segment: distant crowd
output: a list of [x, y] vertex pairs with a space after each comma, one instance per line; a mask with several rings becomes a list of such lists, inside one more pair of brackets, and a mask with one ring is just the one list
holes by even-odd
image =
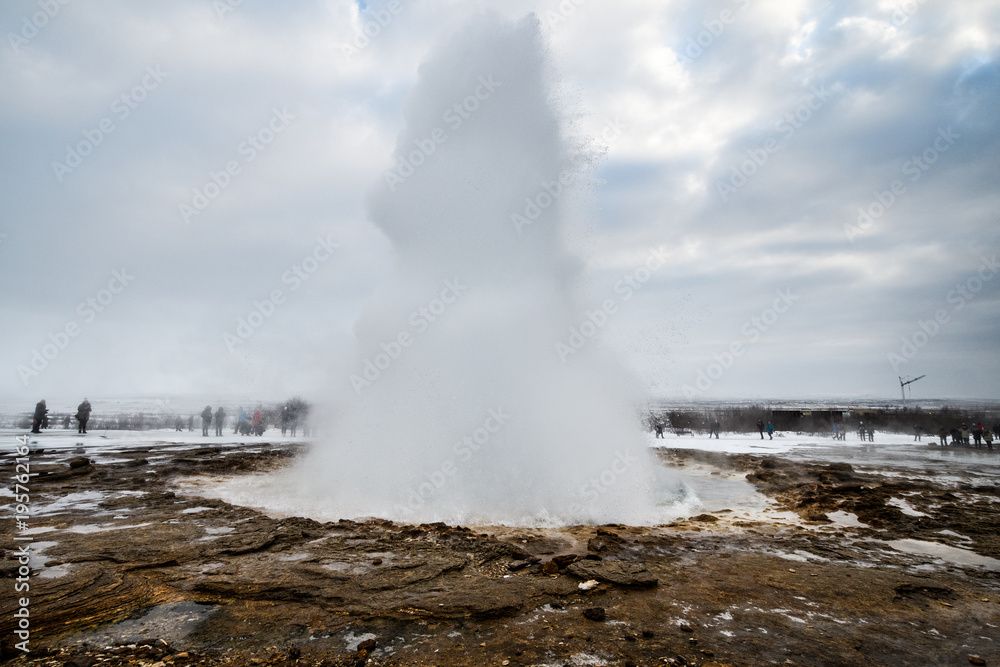
[[[309, 406], [300, 399], [293, 399], [275, 409], [265, 409], [260, 405], [251, 413], [240, 407], [234, 423], [234, 434], [263, 436], [269, 424], [280, 427], [283, 437], [287, 433], [294, 437], [301, 428], [303, 436], [309, 436], [308, 419]], [[220, 406], [214, 412], [211, 406], [207, 406], [200, 414], [202, 424], [202, 435], [208, 438], [210, 429], [214, 426], [215, 436], [222, 436], [227, 423], [227, 415], [225, 409]], [[67, 414], [63, 420], [62, 429], [70, 429], [72, 419], [76, 420], [79, 434], [86, 434], [92, 411], [91, 403], [85, 398], [77, 408], [75, 415]], [[32, 417], [31, 433], [40, 434], [43, 429], [50, 428], [49, 411], [46, 400], [42, 399], [36, 404]], [[180, 416], [174, 417], [173, 426], [175, 431], [194, 431], [196, 417], [192, 415], [185, 420]], [[169, 420], [165, 426], [169, 429]]]
[[[986, 428], [982, 423], [974, 424], [970, 427], [964, 423], [957, 427], [950, 428], [942, 427], [938, 430], [939, 445], [944, 446], [958, 446], [980, 448], [984, 447], [992, 452], [994, 439], [1000, 442], [1000, 424], [993, 424], [992, 429]], [[920, 441], [924, 430], [918, 425], [914, 425], [915, 441]]]
[[[1000, 424], [996, 424], [991, 428], [987, 428], [981, 423], [963, 424], [953, 428], [942, 427], [936, 432], [941, 446], [984, 448], [992, 452], [994, 441], [1000, 443]], [[665, 431], [671, 426], [669, 421], [658, 415], [650, 415], [646, 423], [659, 439], [665, 437]], [[874, 423], [870, 422], [860, 421], [855, 431], [859, 439], [864, 442], [875, 442], [876, 430]], [[762, 440], [766, 436], [772, 440], [776, 429], [772, 422], [758, 419], [755, 426]], [[853, 429], [844, 424], [833, 423], [831, 427], [833, 440], [847, 440], [848, 432]], [[718, 419], [714, 419], [708, 427], [708, 437], [719, 439], [721, 425]], [[917, 424], [913, 426], [914, 441], [921, 442], [924, 435], [934, 436], [921, 425]], [[677, 435], [692, 434], [696, 430], [703, 433], [704, 424], [687, 429], [675, 427], [671, 429]], [[746, 432], [751, 421], [740, 420], [742, 425], [741, 431]]]

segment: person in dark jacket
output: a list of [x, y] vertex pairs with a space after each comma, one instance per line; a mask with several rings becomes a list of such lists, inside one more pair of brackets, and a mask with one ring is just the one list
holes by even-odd
[[209, 428], [212, 424], [213, 412], [211, 406], [206, 406], [206, 408], [202, 411], [201, 415], [202, 421], [202, 426], [203, 436], [209, 436]]
[[43, 399], [36, 404], [33, 416], [32, 433], [40, 434], [40, 429], [46, 419], [46, 417], [48, 410], [46, 406], [46, 401]]
[[220, 406], [216, 412], [214, 417], [215, 421], [215, 430], [217, 436], [221, 436], [223, 427], [224, 427], [226, 416], [224, 409]]
[[764, 438], [765, 425], [763, 421], [762, 420], [758, 420], [757, 425], [758, 431], [759, 429], [761, 439], [763, 440]]
[[714, 435], [716, 439], [719, 439], [719, 435], [721, 426], [720, 422], [717, 419], [712, 422], [711, 427], [709, 438], [710, 438]]
[[78, 422], [78, 434], [86, 434], [87, 432], [86, 428], [92, 409], [91, 405], [87, 399], [85, 398], [83, 402], [78, 406], [78, 410], [75, 417]]
[[280, 417], [281, 431], [283, 437], [286, 433], [286, 431], [289, 427], [291, 420], [291, 412], [288, 405], [284, 405], [282, 408]]

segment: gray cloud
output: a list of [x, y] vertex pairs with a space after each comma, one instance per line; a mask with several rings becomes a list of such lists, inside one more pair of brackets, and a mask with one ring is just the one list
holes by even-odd
[[[568, 131], [604, 150], [593, 195], [577, 203], [565, 236], [585, 266], [580, 299], [585, 308], [641, 262], [649, 246], [668, 247], [671, 259], [602, 332], [605, 344], [616, 349], [658, 395], [679, 397], [732, 342], [746, 340], [742, 325], [768, 308], [777, 290], [792, 289], [802, 297], [701, 395], [707, 398], [816, 395], [896, 396], [896, 374], [927, 374], [914, 395], [998, 398], [1000, 278], [990, 279], [959, 310], [948, 298], [1000, 250], [999, 38], [980, 26], [997, 25], [997, 2], [924, 3], [903, 21], [894, 7], [845, 2], [584, 2], [569, 16], [552, 15], [556, 2], [487, 3], [512, 14], [539, 11], [564, 81], [555, 94], [574, 121]], [[450, 0], [409, 4], [354, 55], [344, 53], [385, 4], [372, 1], [361, 15], [351, 0], [267, 5], [245, 2], [221, 18], [205, 0], [188, 0], [155, 7], [131, 3], [67, 4], [29, 39], [20, 34], [40, 6], [19, 0], [0, 9], [0, 85], [6, 92], [0, 104], [0, 286], [0, 395], [36, 400], [36, 395], [169, 394], [280, 396], [321, 391], [369, 296], [388, 275], [394, 258], [388, 242], [367, 218], [365, 196], [390, 163], [408, 92], [436, 38], [460, 25], [475, 8]], [[232, 353], [223, 338], [276, 288], [288, 299]], [[295, 290], [282, 277], [330, 234], [341, 247]], [[888, 357], [942, 308], [950, 319], [911, 358], [895, 369]], [[78, 309], [124, 267], [137, 277], [90, 321]], [[26, 385], [20, 371], [71, 322], [81, 329]], [[202, 192], [234, 161], [240, 171], [186, 224], [180, 207]], [[295, 117], [259, 151], [244, 143], [267, 128], [277, 108]], [[866, 227], [849, 232], [896, 180], [906, 188]], [[718, 188], [748, 161], [746, 182], [723, 200]], [[90, 149], [68, 173], [53, 167], [89, 145]], [[626, 126], [611, 142], [598, 138], [609, 120]], [[716, 36], [707, 26], [726, 10], [734, 17]], [[943, 150], [927, 153], [948, 129], [956, 138]], [[708, 29], [700, 55], [684, 52]], [[103, 120], [114, 126], [95, 141]], [[147, 67], [167, 73], [154, 83]]]

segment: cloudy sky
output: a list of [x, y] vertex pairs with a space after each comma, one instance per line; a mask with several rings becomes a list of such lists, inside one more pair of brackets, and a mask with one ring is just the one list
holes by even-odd
[[[0, 321], [0, 397], [30, 405], [42, 397], [251, 395], [264, 399], [322, 393], [368, 299], [391, 274], [393, 248], [366, 214], [365, 195], [389, 167], [418, 66], [440, 38], [460, 29], [472, 13], [491, 9], [513, 18], [537, 12], [562, 81], [557, 91], [572, 133], [600, 152], [595, 187], [565, 226], [566, 243], [582, 263], [581, 304], [602, 303], [626, 276], [646, 279], [598, 333], [657, 397], [672, 398], [897, 397], [899, 376], [928, 376], [913, 386], [913, 397], [1000, 399], [1000, 230], [1000, 2], [769, 0], [398, 0], [321, 0], [268, 3], [258, 0], [177, 0], [160, 3], [7, 0], [0, 10]], [[649, 275], [639, 271], [654, 247], [665, 262]]]

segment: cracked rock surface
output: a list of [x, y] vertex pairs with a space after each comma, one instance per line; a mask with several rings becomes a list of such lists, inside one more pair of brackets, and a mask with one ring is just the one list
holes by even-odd
[[[179, 479], [270, 471], [287, 465], [300, 450], [288, 445], [232, 449], [163, 444], [119, 450], [111, 460], [43, 451], [32, 456], [32, 496], [39, 513], [32, 518], [31, 653], [23, 654], [13, 647], [15, 596], [0, 599], [3, 658], [17, 665], [427, 665], [771, 665], [916, 665], [1000, 664], [1000, 573], [989, 560], [1000, 559], [1000, 487], [983, 485], [963, 489], [923, 479], [861, 472], [846, 464], [803, 463], [774, 457], [664, 450], [668, 463], [691, 461], [744, 475], [772, 500], [777, 519], [720, 511], [658, 527], [580, 526], [549, 530], [400, 524], [382, 520], [319, 522], [300, 517], [280, 518], [220, 501], [177, 493]], [[977, 555], [983, 562], [964, 564], [896, 547], [931, 542]], [[8, 577], [16, 576], [18, 563], [8, 548], [0, 565]], [[839, 512], [856, 515], [858, 526], [841, 526], [829, 518]], [[2, 520], [7, 535], [16, 534], [9, 510]], [[911, 511], [905, 514], [891, 500], [904, 496]]]

